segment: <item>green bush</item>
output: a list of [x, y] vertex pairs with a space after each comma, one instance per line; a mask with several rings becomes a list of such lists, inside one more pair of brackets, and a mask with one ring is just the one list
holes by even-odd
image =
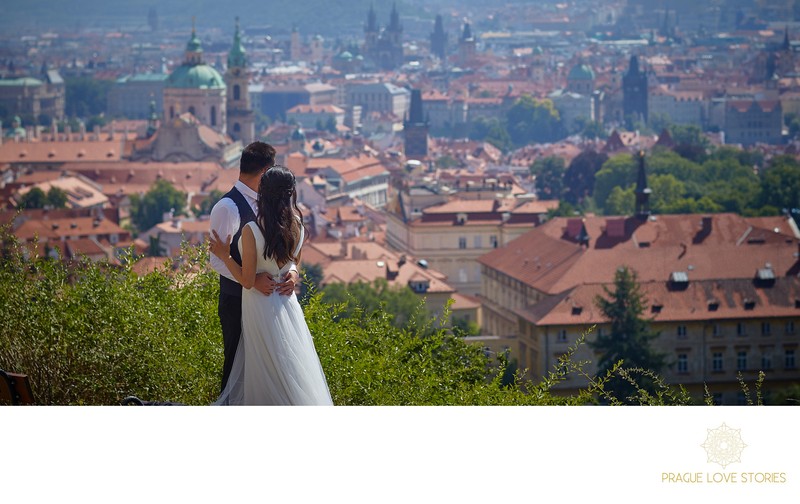
[[[218, 279], [206, 266], [207, 256], [203, 248], [185, 247], [177, 261], [145, 276], [135, 274], [132, 263], [120, 267], [86, 260], [70, 262], [40, 258], [25, 259], [24, 248], [5, 231], [0, 234], [3, 250], [0, 268], [0, 369], [28, 374], [37, 403], [53, 405], [114, 405], [130, 394], [149, 401], [171, 401], [194, 405], [211, 404], [218, 393], [223, 358], [221, 333], [217, 312]], [[325, 304], [322, 294], [311, 291], [304, 311], [336, 405], [529, 405], [594, 403], [603, 400], [614, 403], [603, 389], [605, 379], [591, 379], [589, 388], [569, 398], [550, 394], [550, 388], [568, 373], [581, 373], [581, 363], [572, 362], [573, 348], [547, 378], [536, 384], [524, 380], [504, 358], [490, 360], [479, 345], [471, 345], [430, 320], [423, 326], [396, 327], [384, 306], [372, 311], [349, 303]], [[683, 397], [670, 395], [666, 386], [660, 394], [643, 398], [644, 403], [682, 403]]]

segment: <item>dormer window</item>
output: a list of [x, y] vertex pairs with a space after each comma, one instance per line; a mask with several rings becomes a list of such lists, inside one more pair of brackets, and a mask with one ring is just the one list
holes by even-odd
[[425, 280], [409, 280], [409, 287], [416, 293], [424, 293], [428, 291], [429, 287], [429, 281]]
[[456, 221], [458, 225], [464, 225], [467, 221], [469, 216], [465, 213], [458, 213], [456, 217]]

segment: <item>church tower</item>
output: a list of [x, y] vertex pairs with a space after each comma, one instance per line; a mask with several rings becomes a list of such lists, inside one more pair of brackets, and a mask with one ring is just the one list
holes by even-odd
[[423, 103], [420, 89], [413, 89], [411, 93], [410, 108], [407, 118], [404, 122], [404, 154], [407, 159], [412, 159], [421, 160], [427, 157], [428, 153], [428, 144], [429, 122], [424, 118], [423, 109]]
[[235, 140], [240, 140], [244, 146], [250, 143], [255, 139], [255, 118], [250, 106], [250, 102], [248, 90], [249, 81], [245, 51], [241, 43], [239, 20], [237, 16], [233, 44], [229, 52], [227, 60], [227, 70], [225, 76], [227, 87], [227, 97], [226, 102], [228, 133]]
[[397, 67], [402, 65], [403, 61], [402, 35], [403, 29], [399, 19], [399, 15], [394, 2], [390, 16], [390, 23], [386, 29], [386, 33], [391, 49], [391, 56], [393, 67]]
[[364, 54], [367, 59], [374, 61], [377, 59], [377, 55], [379, 34], [379, 29], [376, 16], [373, 5], [371, 3], [367, 18], [367, 22], [364, 28], [365, 37], [364, 48]]
[[647, 76], [645, 72], [639, 68], [639, 64], [637, 56], [633, 55], [630, 59], [628, 72], [622, 77], [623, 99], [623, 111], [625, 119], [631, 118], [634, 120], [640, 120], [646, 123], [648, 120], [648, 85]]
[[471, 30], [471, 27], [469, 23], [465, 23], [461, 37], [459, 41], [459, 58], [462, 63], [467, 62], [474, 58], [476, 49], [476, 42]]
[[447, 34], [444, 30], [443, 25], [443, 20], [441, 15], [436, 15], [434, 29], [430, 36], [430, 41], [431, 53], [437, 56], [440, 60], [444, 61], [446, 57], [447, 41]]

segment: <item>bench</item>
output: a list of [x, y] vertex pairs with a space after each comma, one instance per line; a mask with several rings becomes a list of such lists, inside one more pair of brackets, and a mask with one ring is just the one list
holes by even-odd
[[0, 404], [21, 405], [27, 405], [34, 404], [34, 400], [30, 382], [27, 375], [9, 372], [0, 370]]

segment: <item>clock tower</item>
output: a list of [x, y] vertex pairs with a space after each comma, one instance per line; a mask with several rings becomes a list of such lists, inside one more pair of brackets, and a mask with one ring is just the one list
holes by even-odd
[[245, 51], [242, 45], [240, 36], [239, 21], [237, 16], [233, 45], [229, 52], [227, 60], [227, 70], [225, 76], [227, 87], [226, 109], [227, 113], [227, 132], [235, 140], [240, 140], [245, 146], [255, 140], [255, 118], [250, 106], [250, 100], [248, 90], [249, 81]]

